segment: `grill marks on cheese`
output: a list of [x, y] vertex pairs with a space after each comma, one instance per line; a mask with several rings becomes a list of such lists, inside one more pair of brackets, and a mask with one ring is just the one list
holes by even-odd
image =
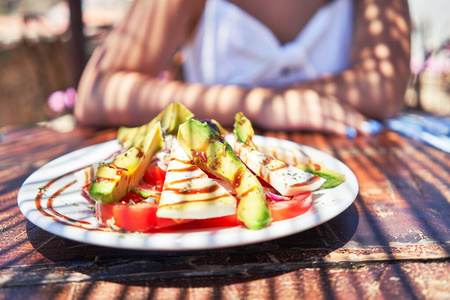
[[236, 211], [236, 199], [223, 187], [214, 180], [210, 178], [199, 168], [192, 162], [175, 140], [172, 145], [170, 160], [168, 166], [164, 185], [159, 204], [157, 215], [162, 218], [191, 219], [201, 219], [217, 217], [234, 214]]
[[298, 194], [304, 191], [308, 191], [315, 190], [321, 187], [325, 180], [318, 176], [303, 171], [271, 156], [262, 153], [242, 143], [238, 142], [236, 137], [233, 133], [226, 136], [227, 141], [233, 148], [233, 149], [239, 158], [245, 163], [247, 167], [277, 190], [282, 196], [290, 196]]
[[98, 165], [93, 165], [82, 169], [81, 170], [74, 173], [75, 178], [77, 181], [78, 185], [82, 188], [88, 186], [91, 182], [95, 176], [96, 170], [98, 169]]
[[290, 165], [306, 164], [310, 163], [310, 159], [308, 155], [301, 150], [297, 148], [291, 147], [293, 148], [281, 148], [276, 145], [271, 144], [267, 143], [263, 143], [258, 145], [258, 150], [264, 154], [269, 155], [276, 159], [280, 160]]

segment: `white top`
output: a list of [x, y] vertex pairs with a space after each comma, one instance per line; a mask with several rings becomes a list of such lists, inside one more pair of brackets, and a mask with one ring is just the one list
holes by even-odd
[[239, 7], [225, 0], [208, 0], [196, 33], [192, 42], [184, 47], [185, 58], [184, 67], [186, 82], [201, 83], [208, 85], [219, 84], [231, 84], [245, 86], [281, 87], [290, 85], [294, 83], [318, 78], [325, 74], [334, 74], [342, 72], [349, 66], [351, 40], [352, 38], [353, 0], [335, 0], [319, 9], [313, 16], [304, 28], [294, 40], [282, 45], [270, 29], [254, 17]]

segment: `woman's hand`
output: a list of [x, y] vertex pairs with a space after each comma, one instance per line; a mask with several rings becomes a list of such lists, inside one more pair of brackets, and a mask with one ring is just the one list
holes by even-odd
[[260, 88], [248, 93], [246, 99], [245, 113], [252, 121], [255, 125], [265, 129], [278, 130], [293, 130], [299, 128], [312, 131], [319, 131], [352, 137], [353, 138], [359, 133], [364, 135], [373, 134], [379, 132], [382, 128], [381, 124], [377, 121], [368, 119], [354, 108], [347, 104], [339, 102], [337, 98], [330, 96], [323, 96], [313, 90], [301, 89], [290, 89], [279, 92], [273, 92], [269, 89], [264, 89]]

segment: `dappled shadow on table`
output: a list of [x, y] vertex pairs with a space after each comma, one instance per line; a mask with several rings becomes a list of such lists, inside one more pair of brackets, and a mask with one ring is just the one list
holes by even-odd
[[[31, 223], [27, 224], [28, 238], [35, 249], [51, 264], [46, 266], [46, 270], [58, 269], [62, 272], [60, 280], [64, 282], [64, 273], [68, 276], [71, 271], [87, 275], [88, 281], [96, 281], [125, 282], [132, 285], [181, 286], [207, 286], [216, 285], [219, 278], [222, 284], [249, 281], [262, 278], [268, 278], [307, 267], [327, 265], [323, 257], [346, 244], [352, 237], [358, 225], [358, 213], [356, 207], [353, 205], [343, 213], [329, 222], [307, 231], [283, 238], [262, 243], [231, 248], [197, 251], [172, 252], [162, 251], [140, 251], [113, 249], [83, 244], [54, 236], [36, 227]], [[41, 270], [36, 273], [46, 272]]]

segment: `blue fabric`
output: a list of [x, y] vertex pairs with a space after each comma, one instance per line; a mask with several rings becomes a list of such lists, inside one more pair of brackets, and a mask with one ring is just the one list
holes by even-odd
[[409, 113], [405, 113], [398, 117], [387, 121], [386, 122], [386, 126], [391, 130], [423, 142], [445, 152], [450, 153], [450, 117], [442, 117]]

